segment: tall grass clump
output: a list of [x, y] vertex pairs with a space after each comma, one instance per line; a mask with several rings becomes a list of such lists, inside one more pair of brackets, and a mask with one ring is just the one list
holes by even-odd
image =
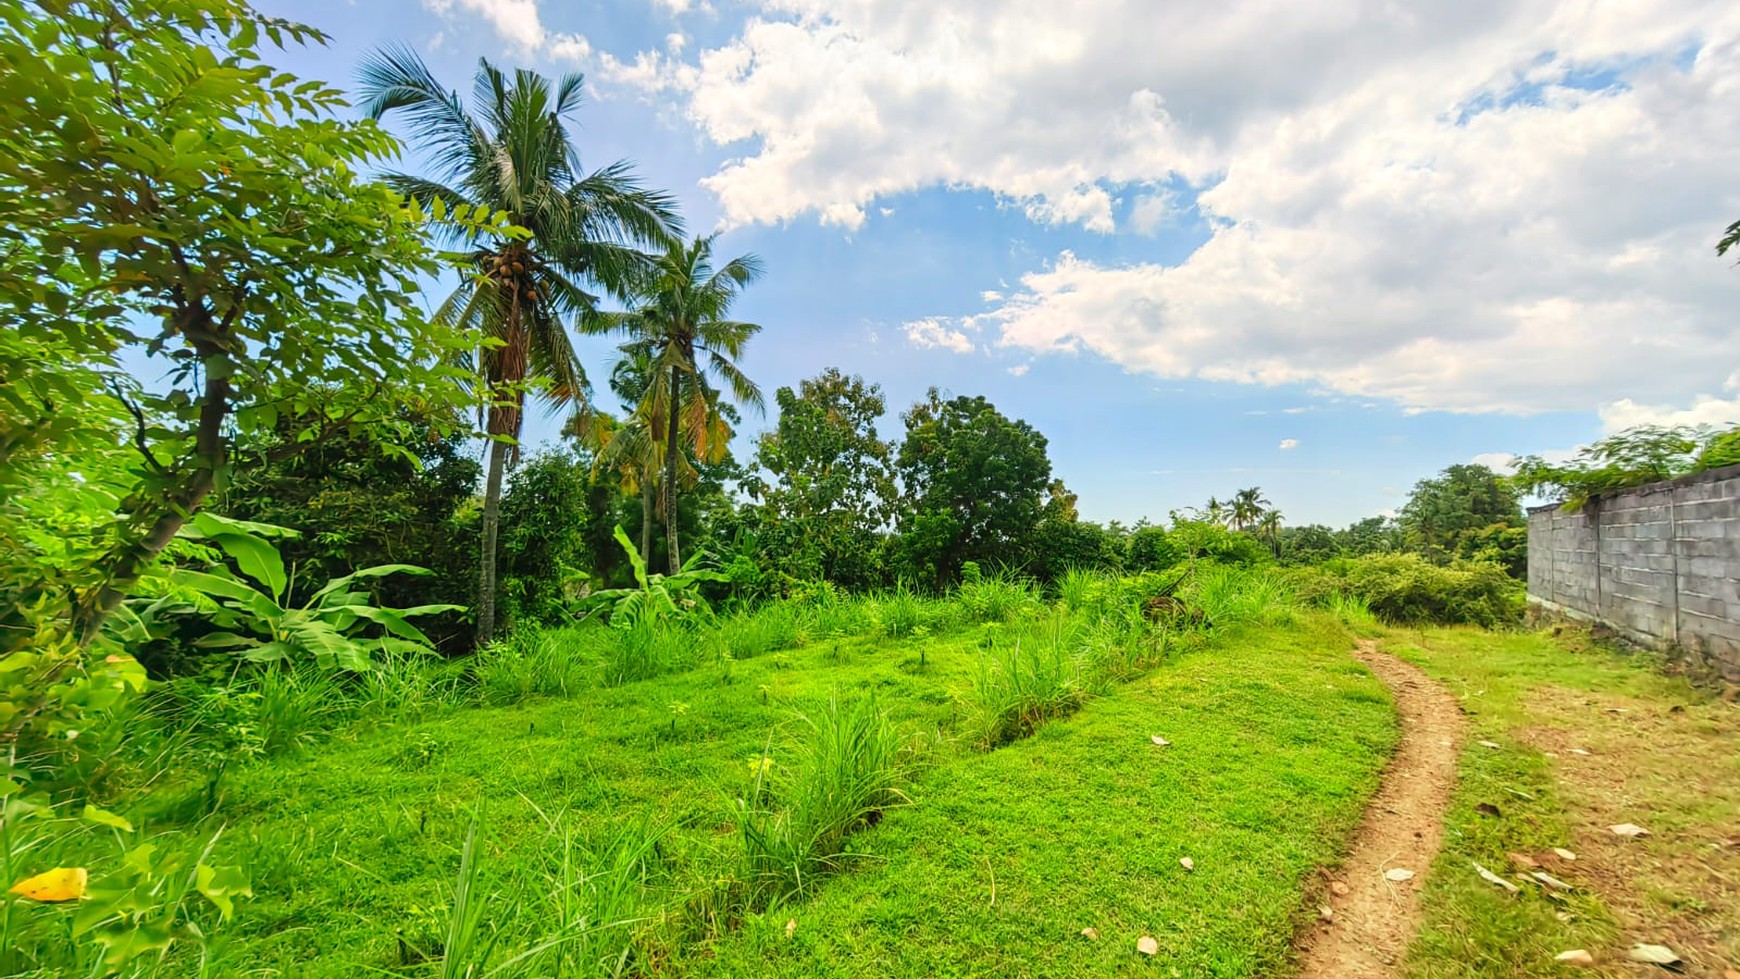
[[1348, 625], [1356, 627], [1366, 627], [1375, 626], [1378, 620], [1368, 601], [1363, 597], [1339, 591], [1331, 591], [1320, 602], [1325, 610]]
[[374, 668], [359, 675], [353, 685], [354, 704], [359, 714], [381, 718], [397, 718], [416, 719], [435, 707], [453, 703], [456, 699], [455, 683], [450, 676], [442, 676], [427, 654], [383, 652], [377, 656]]
[[1187, 603], [1202, 613], [1209, 625], [1215, 626], [1248, 623], [1266, 625], [1283, 625], [1292, 622], [1301, 605], [1290, 583], [1283, 576], [1271, 570], [1211, 565], [1198, 566], [1184, 592]]
[[901, 738], [873, 696], [843, 704], [836, 692], [820, 712], [803, 718], [804, 736], [798, 741], [789, 765], [777, 766], [765, 758], [751, 762], [751, 788], [739, 804], [739, 822], [750, 906], [763, 909], [789, 896], [804, 894], [824, 874], [838, 869], [846, 862], [845, 841], [852, 833], [876, 824], [888, 809], [907, 803], [899, 787]]
[[978, 572], [976, 566], [969, 566], [968, 572], [955, 590], [953, 598], [970, 622], [1006, 622], [1024, 613], [1039, 608], [1039, 597], [1032, 583], [1007, 572], [997, 572], [987, 575]]
[[1067, 571], [1056, 583], [1057, 599], [1064, 607], [1073, 612], [1088, 614], [1097, 614], [1106, 610], [1109, 602], [1117, 593], [1117, 580], [1112, 575], [1087, 569], [1074, 568]]
[[1005, 633], [991, 636], [979, 661], [972, 693], [970, 716], [981, 747], [993, 748], [1030, 735], [1047, 720], [1074, 712], [1087, 697], [1090, 678], [1085, 674], [1084, 629], [1080, 621], [1066, 616], [1056, 616], [1021, 625]]
[[618, 685], [647, 679], [693, 667], [697, 661], [697, 644], [695, 632], [683, 625], [654, 618], [640, 618], [625, 626], [614, 626], [599, 633], [599, 641], [602, 648], [604, 682], [609, 685]]
[[809, 594], [797, 603], [804, 613], [803, 629], [808, 639], [817, 640], [863, 635], [874, 632], [877, 627], [874, 598], [844, 594], [831, 583], [825, 581], [817, 584]]
[[911, 589], [903, 581], [898, 583], [895, 589], [881, 593], [874, 600], [873, 611], [877, 635], [891, 639], [911, 638], [922, 628], [928, 628], [926, 612], [929, 602]]
[[735, 659], [747, 659], [772, 651], [801, 647], [807, 640], [806, 608], [797, 603], [780, 601], [766, 604], [752, 611], [740, 611], [719, 621], [714, 636], [717, 649]]
[[527, 629], [518, 631], [479, 650], [472, 665], [471, 672], [483, 699], [493, 704], [511, 704], [539, 695], [567, 695], [584, 687], [589, 645], [580, 630], [543, 631]]

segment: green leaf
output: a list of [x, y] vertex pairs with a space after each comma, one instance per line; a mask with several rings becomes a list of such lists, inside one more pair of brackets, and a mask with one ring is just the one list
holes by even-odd
[[175, 569], [170, 574], [170, 580], [176, 585], [190, 589], [208, 597], [223, 598], [244, 602], [250, 599], [261, 597], [259, 592], [234, 577], [184, 569]]
[[250, 882], [240, 868], [232, 866], [214, 868], [201, 862], [196, 868], [196, 887], [219, 911], [224, 920], [229, 920], [233, 914], [233, 897], [252, 897]]
[[133, 832], [134, 828], [129, 821], [113, 813], [92, 805], [88, 804], [83, 808], [82, 819], [87, 822], [99, 825], [107, 826], [127, 832]]
[[211, 538], [217, 546], [236, 561], [242, 572], [262, 584], [275, 601], [281, 602], [288, 584], [288, 578], [281, 555], [271, 544], [257, 537], [223, 533]]

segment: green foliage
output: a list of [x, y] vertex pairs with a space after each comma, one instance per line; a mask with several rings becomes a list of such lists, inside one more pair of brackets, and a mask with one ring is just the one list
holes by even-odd
[[653, 619], [638, 619], [626, 627], [608, 629], [601, 635], [604, 682], [608, 685], [618, 685], [642, 680], [693, 667], [698, 660], [699, 644], [695, 632], [679, 623]]
[[875, 423], [887, 407], [880, 388], [831, 367], [814, 378], [802, 380], [796, 390], [783, 386], [774, 397], [780, 411], [776, 428], [758, 438], [756, 460], [765, 477], [756, 472], [744, 485], [754, 501], [753, 518], [762, 562], [792, 580], [828, 580], [851, 589], [873, 588], [885, 580], [881, 534], [892, 521], [896, 495], [890, 445], [878, 436]]
[[751, 907], [761, 908], [814, 889], [823, 874], [841, 869], [848, 858], [844, 845], [851, 834], [879, 822], [887, 811], [908, 802], [901, 790], [901, 737], [873, 696], [843, 703], [836, 692], [814, 716], [800, 716], [801, 730], [787, 765], [763, 757], [750, 761], [750, 789], [739, 802], [739, 826]]
[[797, 603], [788, 601], [766, 603], [753, 611], [742, 610], [717, 622], [715, 636], [720, 652], [735, 659], [747, 659], [767, 652], [800, 647], [807, 641], [806, 629], [808, 625], [805, 607]]
[[1646, 426], [1627, 429], [1581, 448], [1568, 463], [1552, 464], [1537, 455], [1520, 459], [1512, 482], [1523, 492], [1549, 496], [1574, 513], [1596, 496], [1740, 461], [1740, 427], [1728, 429]]
[[588, 603], [593, 607], [608, 608], [611, 626], [624, 627], [641, 624], [652, 624], [681, 617], [700, 606], [701, 598], [694, 592], [703, 581], [728, 581], [726, 575], [698, 567], [707, 559], [704, 552], [695, 554], [677, 574], [647, 573], [645, 560], [619, 524], [614, 531], [617, 541], [629, 558], [637, 587], [599, 591], [589, 596]]
[[478, 649], [469, 668], [480, 694], [487, 702], [499, 704], [515, 703], [538, 695], [569, 695], [587, 686], [594, 637], [573, 629], [542, 632], [535, 629], [519, 629]]
[[[1037, 610], [1040, 605], [1040, 596], [1032, 582], [1006, 571], [988, 575], [967, 573], [953, 592], [953, 600], [961, 607], [969, 621], [977, 623], [1005, 622]], [[968, 568], [977, 568], [969, 562]]]
[[1248, 534], [1236, 532], [1213, 522], [1183, 518], [1175, 513], [1168, 539], [1185, 560], [1202, 560], [1230, 565], [1247, 566], [1265, 563], [1271, 556], [1268, 549], [1254, 537]]
[[1292, 564], [1317, 564], [1341, 555], [1343, 548], [1341, 537], [1329, 527], [1320, 524], [1287, 527], [1280, 533], [1280, 557], [1284, 562]]
[[1484, 465], [1460, 464], [1447, 467], [1437, 477], [1419, 480], [1397, 518], [1408, 544], [1430, 557], [1439, 558], [1463, 552], [1465, 537], [1483, 532], [1493, 525], [1526, 527], [1516, 491], [1509, 482]]
[[985, 652], [980, 658], [969, 705], [970, 728], [981, 747], [993, 748], [1030, 735], [1045, 721], [1070, 714], [1084, 702], [1089, 692], [1083, 628], [1080, 621], [1067, 616], [1053, 616], [987, 635]]
[[1199, 611], [1210, 625], [1217, 627], [1245, 624], [1276, 626], [1290, 623], [1300, 605], [1293, 589], [1281, 573], [1273, 569], [1204, 565], [1196, 569], [1181, 592], [1188, 606]]
[[533, 455], [515, 469], [501, 503], [501, 535], [498, 541], [498, 572], [500, 583], [500, 610], [508, 623], [547, 624], [560, 620], [569, 604], [577, 598], [577, 587], [593, 560], [587, 534], [592, 515], [588, 506], [593, 484], [585, 465], [568, 451], [557, 449]]
[[1519, 621], [1524, 600], [1520, 584], [1499, 565], [1476, 561], [1458, 561], [1444, 567], [1416, 554], [1389, 554], [1331, 561], [1318, 569], [1302, 569], [1293, 578], [1303, 597], [1322, 603], [1338, 592], [1364, 601], [1372, 613], [1391, 623], [1473, 624], [1492, 628]]
[[945, 401], [935, 389], [902, 416], [908, 430], [897, 457], [897, 470], [906, 494], [906, 512], [901, 516], [896, 550], [903, 573], [939, 589], [956, 578], [964, 561], [1016, 567], [1027, 557], [1027, 543], [1040, 524], [1051, 474], [1045, 437], [1025, 422], [1008, 419], [983, 397], [958, 397]]
[[371, 668], [371, 656], [378, 651], [406, 654], [432, 652], [428, 638], [408, 621], [413, 617], [461, 609], [451, 604], [401, 609], [378, 607], [359, 583], [395, 574], [427, 574], [427, 570], [406, 565], [387, 565], [361, 569], [327, 582], [300, 605], [288, 604], [293, 582], [277, 549], [256, 531], [283, 531], [201, 513], [191, 520], [186, 533], [215, 545], [238, 564], [240, 575], [219, 564], [204, 572], [178, 568], [168, 575], [174, 590], [159, 598], [133, 600], [128, 611], [129, 637], [142, 640], [155, 636], [176, 618], [193, 617], [217, 627], [194, 642], [199, 650], [230, 651], [244, 661], [259, 663], [317, 664], [323, 670], [363, 671]]
[[1185, 555], [1164, 528], [1151, 526], [1139, 529], [1130, 534], [1126, 544], [1125, 568], [1133, 572], [1163, 570], [1179, 562]]

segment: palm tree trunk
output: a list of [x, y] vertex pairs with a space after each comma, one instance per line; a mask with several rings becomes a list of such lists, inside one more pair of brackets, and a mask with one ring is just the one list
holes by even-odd
[[477, 603], [476, 643], [481, 646], [493, 640], [495, 628], [495, 611], [497, 584], [496, 552], [500, 511], [500, 499], [507, 446], [506, 442], [492, 441], [491, 445], [482, 522], [482, 538]]
[[641, 474], [640, 489], [643, 522], [641, 529], [640, 552], [644, 561], [650, 554], [654, 515], [653, 474], [649, 471]]
[[680, 374], [676, 367], [672, 367], [669, 397], [667, 404], [667, 434], [665, 483], [663, 487], [668, 550], [668, 564], [667, 573], [676, 573], [681, 567], [677, 522], [677, 511], [675, 495], [677, 472], [679, 392]]

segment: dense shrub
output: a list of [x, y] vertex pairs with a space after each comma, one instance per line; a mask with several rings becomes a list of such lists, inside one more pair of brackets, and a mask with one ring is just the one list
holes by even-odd
[[1328, 562], [1317, 568], [1296, 570], [1290, 578], [1301, 596], [1320, 605], [1329, 603], [1334, 595], [1360, 598], [1376, 616], [1393, 623], [1470, 624], [1493, 627], [1518, 621], [1523, 603], [1521, 585], [1496, 563], [1463, 560], [1447, 566], [1437, 565], [1416, 554], [1376, 554]]
[[1179, 547], [1165, 529], [1151, 526], [1137, 530], [1130, 535], [1126, 547], [1125, 568], [1135, 572], [1165, 569], [1175, 564], [1184, 556]]
[[968, 620], [974, 622], [1003, 622], [1038, 607], [1040, 598], [1032, 583], [1005, 572], [986, 575], [979, 572], [976, 563], [967, 562], [961, 583], [955, 588], [954, 599]]

